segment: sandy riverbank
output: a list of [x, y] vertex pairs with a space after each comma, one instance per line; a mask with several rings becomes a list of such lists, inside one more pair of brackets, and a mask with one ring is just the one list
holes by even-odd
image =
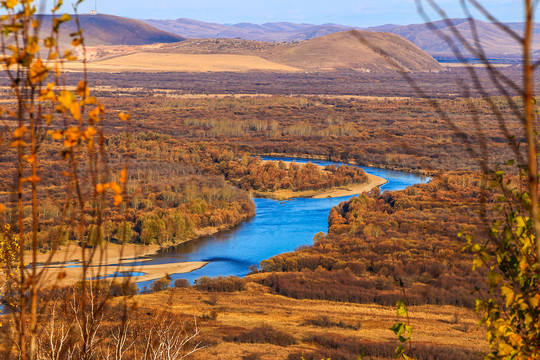
[[[184, 262], [150, 265], [145, 265], [144, 261], [149, 260], [145, 256], [154, 254], [161, 248], [157, 245], [137, 245], [133, 244], [121, 245], [107, 243], [95, 250], [87, 249], [85, 253], [85, 260], [90, 262], [86, 278], [93, 278], [99, 276], [110, 276], [117, 272], [135, 272], [137, 276], [131, 276], [132, 280], [136, 282], [158, 279], [168, 274], [187, 273], [205, 266], [207, 262]], [[41, 286], [60, 285], [70, 285], [82, 279], [82, 270], [80, 266], [82, 259], [82, 252], [80, 247], [74, 243], [64, 246], [53, 254], [39, 254], [37, 258], [38, 265], [48, 263], [46, 267], [40, 266], [38, 270], [43, 270], [43, 275], [40, 282]], [[31, 255], [26, 255], [27, 263], [31, 263]], [[126, 265], [137, 261], [140, 265]]]
[[361, 184], [354, 184], [341, 188], [332, 189], [324, 191], [312, 197], [317, 199], [324, 198], [330, 198], [337, 197], [350, 196], [357, 195], [369, 191], [374, 188], [383, 185], [389, 181], [379, 176], [365, 173], [368, 177], [368, 182]]

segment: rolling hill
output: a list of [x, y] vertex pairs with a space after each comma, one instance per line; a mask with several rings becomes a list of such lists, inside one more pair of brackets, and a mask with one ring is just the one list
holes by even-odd
[[[79, 19], [81, 26], [84, 30], [85, 41], [88, 46], [109, 45], [141, 45], [159, 43], [168, 43], [181, 41], [186, 39], [179, 35], [163, 31], [138, 20], [131, 19], [110, 15], [79, 15]], [[70, 21], [61, 26], [61, 45], [69, 44], [70, 40], [67, 35], [76, 31], [76, 25], [74, 21]], [[52, 16], [47, 15], [42, 15], [42, 29], [51, 29]]]
[[[454, 57], [451, 47], [424, 23], [404, 26], [396, 25], [385, 25], [377, 27], [368, 28], [369, 31], [379, 31], [390, 32], [404, 37], [435, 57]], [[474, 20], [474, 25], [479, 34], [480, 44], [487, 56], [491, 58], [514, 58], [518, 57], [521, 51], [521, 45], [518, 43], [505, 32], [494, 24], [478, 20]], [[468, 19], [451, 19], [454, 29], [460, 32], [465, 39], [474, 47], [474, 40], [472, 24]], [[455, 39], [451, 27], [445, 21], [438, 21], [433, 23], [433, 26], [446, 36]], [[522, 33], [523, 23], [507, 23], [506, 25], [514, 30], [518, 34]], [[476, 58], [463, 45], [456, 42], [458, 48], [467, 57], [471, 57]], [[540, 47], [540, 39], [535, 36], [533, 47], [538, 50]], [[540, 33], [540, 24], [535, 24], [534, 33]]]
[[[347, 31], [306, 40], [289, 43], [274, 43], [235, 39], [193, 39], [175, 43], [138, 46], [128, 46], [100, 47], [89, 49], [90, 69], [106, 71], [174, 71], [187, 72], [210, 71], [276, 71], [295, 72], [306, 71], [313, 72], [343, 70], [350, 70], [364, 72], [384, 72], [396, 70], [390, 62], [381, 54], [381, 50], [396, 63], [407, 71], [418, 72], [440, 71], [441, 67], [432, 57], [407, 40], [397, 35], [386, 33]], [[366, 42], [376, 45], [377, 49], [370, 48]]]
[[148, 24], [162, 30], [177, 34], [189, 38], [241, 38], [246, 40], [287, 42], [305, 40], [351, 29], [351, 27], [342, 25], [332, 24], [315, 25], [311, 24], [298, 24], [287, 22], [266, 23], [261, 25], [248, 23], [241, 23], [233, 25], [227, 25], [214, 23], [210, 23], [189, 19], [182, 18], [175, 20], [141, 20]]
[[[378, 32], [390, 32], [401, 36], [409, 40], [432, 56], [446, 58], [453, 58], [454, 54], [449, 46], [424, 24], [399, 25], [389, 24], [362, 29], [348, 26], [333, 24], [316, 25], [312, 24], [299, 24], [282, 22], [278, 23], [268, 23], [260, 25], [247, 23], [228, 25], [209, 23], [188, 19], [179, 19], [175, 20], [142, 20], [147, 23], [160, 29], [181, 35], [188, 38], [239, 38], [251, 40], [287, 42], [305, 40], [347, 30], [355, 29]], [[519, 45], [510, 36], [493, 24], [479, 20], [475, 20], [481, 43], [488, 57], [514, 59], [518, 57], [520, 50]], [[451, 19], [454, 26], [468, 41], [473, 42], [473, 37], [470, 24], [467, 19]], [[444, 34], [453, 37], [451, 29], [443, 20], [432, 23]], [[505, 23], [505, 25], [517, 32], [522, 32], [523, 23]], [[536, 52], [540, 54], [540, 39], [536, 37], [535, 44]], [[540, 24], [535, 24], [535, 33], [540, 33]], [[457, 46], [461, 50], [465, 50], [463, 46]], [[475, 57], [467, 53], [466, 57]]]

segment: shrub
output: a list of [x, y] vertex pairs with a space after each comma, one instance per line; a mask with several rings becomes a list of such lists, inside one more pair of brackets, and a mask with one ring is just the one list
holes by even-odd
[[153, 292], [157, 292], [166, 290], [170, 285], [171, 283], [171, 279], [168, 275], [166, 276], [161, 278], [153, 282], [150, 286], [150, 291]]
[[[369, 358], [378, 358], [391, 359], [395, 357], [395, 344], [391, 342], [385, 342], [363, 341], [355, 337], [349, 337], [331, 333], [325, 334], [313, 334], [308, 336], [305, 340], [306, 343], [311, 343], [319, 346], [322, 348], [315, 351], [304, 354], [305, 360], [317, 360], [330, 358], [333, 360], [357, 360], [359, 356], [364, 355]], [[415, 359], [438, 360], [450, 360], [473, 359], [478, 357], [477, 351], [470, 349], [433, 345], [413, 344], [412, 354]], [[289, 355], [288, 359], [299, 359], [301, 354], [295, 353]]]
[[339, 327], [341, 328], [357, 330], [361, 328], [361, 324], [359, 323], [353, 324], [342, 321], [336, 322], [332, 321], [327, 315], [321, 315], [312, 319], [307, 319], [302, 325], [314, 326], [326, 328], [335, 327]]
[[216, 320], [218, 316], [218, 312], [214, 309], [207, 313], [203, 313], [201, 317], [204, 320]]
[[291, 335], [283, 331], [274, 329], [272, 326], [265, 324], [246, 331], [238, 335], [234, 336], [229, 336], [224, 338], [225, 341], [230, 341], [244, 343], [266, 343], [280, 346], [284, 346], [293, 345], [297, 343], [296, 339]]
[[134, 283], [130, 281], [125, 281], [121, 283], [117, 282], [118, 281], [114, 281], [110, 284], [109, 289], [110, 295], [114, 297], [125, 296], [132, 296], [136, 295], [139, 291], [139, 290], [138, 286]]
[[190, 284], [188, 280], [186, 279], [176, 279], [174, 282], [174, 287], [177, 288], [185, 288], [190, 286]]
[[195, 280], [194, 285], [196, 289], [201, 291], [218, 292], [230, 292], [243, 291], [247, 288], [244, 280], [236, 276], [232, 276], [226, 277], [219, 276], [215, 278], [210, 278], [205, 276]]

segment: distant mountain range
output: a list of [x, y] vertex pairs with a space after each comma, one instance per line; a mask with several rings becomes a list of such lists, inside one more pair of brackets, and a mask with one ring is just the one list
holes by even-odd
[[[177, 34], [167, 32], [156, 28], [141, 21], [117, 16], [116, 15], [79, 15], [79, 22], [84, 31], [85, 42], [88, 46], [105, 45], [138, 45], [158, 43], [168, 43], [181, 41], [185, 38]], [[69, 44], [71, 41], [68, 35], [77, 31], [75, 21], [69, 21], [61, 26], [61, 35], [60, 40], [62, 45]], [[52, 17], [49, 15], [41, 15], [42, 23], [42, 29], [45, 31], [50, 31], [52, 23]]]
[[[440, 38], [426, 24], [396, 25], [390, 24], [367, 28], [357, 28], [335, 24], [324, 24], [320, 25], [308, 24], [299, 24], [286, 22], [268, 23], [260, 25], [248, 23], [242, 23], [230, 25], [211, 23], [188, 19], [178, 19], [176, 20], [142, 20], [148, 24], [162, 30], [188, 38], [238, 38], [250, 40], [285, 42], [305, 40], [347, 30], [355, 29], [379, 32], [390, 32], [401, 36], [409, 40], [433, 56], [440, 58], [453, 58], [454, 54], [451, 47]], [[489, 58], [517, 58], [520, 53], [520, 46], [506, 33], [493, 24], [478, 20], [474, 21], [480, 40], [480, 44]], [[470, 21], [466, 19], [449, 19], [453, 26], [474, 46], [474, 39]], [[432, 24], [443, 34], [455, 39], [450, 25], [441, 20]], [[506, 23], [504, 24], [518, 33], [522, 31], [523, 23]], [[540, 37], [536, 36], [534, 45], [537, 55], [540, 55]], [[476, 57], [469, 53], [462, 44], [457, 44], [457, 48], [463, 51], [467, 57]], [[540, 33], [540, 24], [535, 24], [534, 33]]]
[[286, 22], [268, 23], [260, 25], [248, 23], [241, 23], [233, 25], [227, 25], [214, 23], [210, 23], [189, 19], [182, 19], [173, 20], [141, 20], [148, 24], [162, 30], [181, 35], [187, 38], [240, 38], [245, 40], [287, 42], [294, 41], [305, 40], [347, 30], [353, 29], [352, 27], [340, 25], [332, 24], [315, 25], [311, 24], [299, 24]]

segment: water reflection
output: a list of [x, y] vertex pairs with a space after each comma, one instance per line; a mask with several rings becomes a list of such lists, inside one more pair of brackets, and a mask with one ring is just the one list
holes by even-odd
[[[172, 279], [183, 278], [192, 281], [202, 276], [226, 276], [230, 275], [245, 276], [249, 271], [250, 265], [257, 265], [263, 260], [281, 253], [292, 251], [300, 246], [312, 244], [313, 236], [319, 232], [328, 232], [328, 215], [331, 208], [352, 197], [347, 197], [321, 199], [301, 198], [284, 201], [277, 201], [269, 199], [254, 199], [256, 206], [257, 215], [252, 219], [239, 225], [235, 229], [206, 238], [186, 243], [179, 246], [172, 252], [165, 252], [152, 257], [146, 264], [159, 264], [184, 261], [208, 261], [209, 265], [187, 274], [171, 274]], [[383, 177], [389, 181], [380, 188], [384, 190], [399, 190], [411, 185], [427, 182], [429, 178], [413, 174], [376, 168], [362, 167], [368, 173]], [[324, 165], [333, 164], [338, 165], [342, 163], [318, 160], [311, 160], [314, 164]], [[284, 158], [267, 157], [263, 159], [289, 161], [292, 159]], [[306, 159], [295, 159], [299, 163], [311, 161]], [[151, 282], [141, 282], [140, 286], [147, 285]]]

